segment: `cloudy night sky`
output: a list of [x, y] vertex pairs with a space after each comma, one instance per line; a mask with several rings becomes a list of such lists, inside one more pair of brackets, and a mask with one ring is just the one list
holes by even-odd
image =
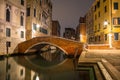
[[87, 12], [90, 8], [94, 0], [52, 0], [53, 6], [53, 10], [52, 17], [53, 15], [53, 20], [58, 20], [60, 24], [61, 28], [61, 33], [65, 32], [64, 31], [64, 28], [67, 27], [71, 27], [75, 29], [79, 22], [78, 22], [80, 17], [83, 17]]

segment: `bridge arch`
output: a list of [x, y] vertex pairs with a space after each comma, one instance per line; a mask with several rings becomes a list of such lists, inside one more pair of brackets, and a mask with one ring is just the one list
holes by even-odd
[[49, 36], [45, 36], [41, 37], [36, 37], [29, 40], [23, 42], [19, 44], [18, 43], [18, 48], [17, 52], [20, 53], [26, 53], [30, 48], [34, 46], [42, 43], [46, 43], [54, 45], [62, 50], [68, 55], [74, 55], [76, 48], [78, 48], [78, 53], [80, 54], [82, 52], [83, 48], [83, 43], [82, 43], [75, 41], [63, 38], [59, 37]]
[[53, 46], [61, 50], [66, 54], [68, 54], [64, 49], [55, 44], [47, 42], [41, 42], [34, 44], [28, 48], [25, 52], [25, 53], [29, 53], [31, 51], [29, 50], [36, 46], [39, 45], [37, 46], [44, 44]]

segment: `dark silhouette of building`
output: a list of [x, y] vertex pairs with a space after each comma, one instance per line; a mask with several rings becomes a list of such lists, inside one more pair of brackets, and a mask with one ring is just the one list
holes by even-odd
[[75, 40], [75, 34], [76, 36], [75, 32], [75, 29], [71, 28], [65, 28], [65, 31], [63, 35], [64, 38]]
[[77, 25], [76, 32], [76, 40], [82, 42], [86, 43], [86, 28], [85, 21], [85, 17], [80, 17], [78, 27]]
[[55, 36], [60, 36], [60, 31], [61, 27], [60, 26], [59, 21], [53, 20], [52, 23], [52, 35]]

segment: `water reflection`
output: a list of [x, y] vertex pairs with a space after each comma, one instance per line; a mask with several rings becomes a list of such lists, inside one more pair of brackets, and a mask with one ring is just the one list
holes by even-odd
[[0, 60], [0, 80], [90, 80], [89, 73], [89, 71], [81, 71], [75, 70], [73, 60], [72, 58], [67, 58], [65, 53], [60, 49], [59, 48], [52, 45], [46, 44], [40, 44], [42, 45], [37, 45], [29, 49], [26, 53], [27, 54], [32, 54], [30, 55], [24, 55], [20, 56], [8, 57], [1, 59]]
[[63, 51], [56, 47], [52, 45], [46, 44], [39, 44], [41, 45], [37, 45], [31, 48], [26, 52], [29, 53], [33, 53], [37, 55], [28, 56], [26, 57], [28, 60], [29, 61], [32, 63], [33, 63], [38, 66], [43, 67], [48, 67], [56, 65], [60, 63], [65, 60], [66, 55]]

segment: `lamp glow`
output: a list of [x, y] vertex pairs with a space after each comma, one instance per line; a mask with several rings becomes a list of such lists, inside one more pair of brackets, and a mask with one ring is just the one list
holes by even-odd
[[107, 26], [108, 24], [108, 22], [106, 21], [104, 21], [104, 26]]
[[36, 80], [40, 80], [38, 76], [37, 75]]
[[37, 28], [41, 27], [39, 26], [41, 25], [37, 24]]

